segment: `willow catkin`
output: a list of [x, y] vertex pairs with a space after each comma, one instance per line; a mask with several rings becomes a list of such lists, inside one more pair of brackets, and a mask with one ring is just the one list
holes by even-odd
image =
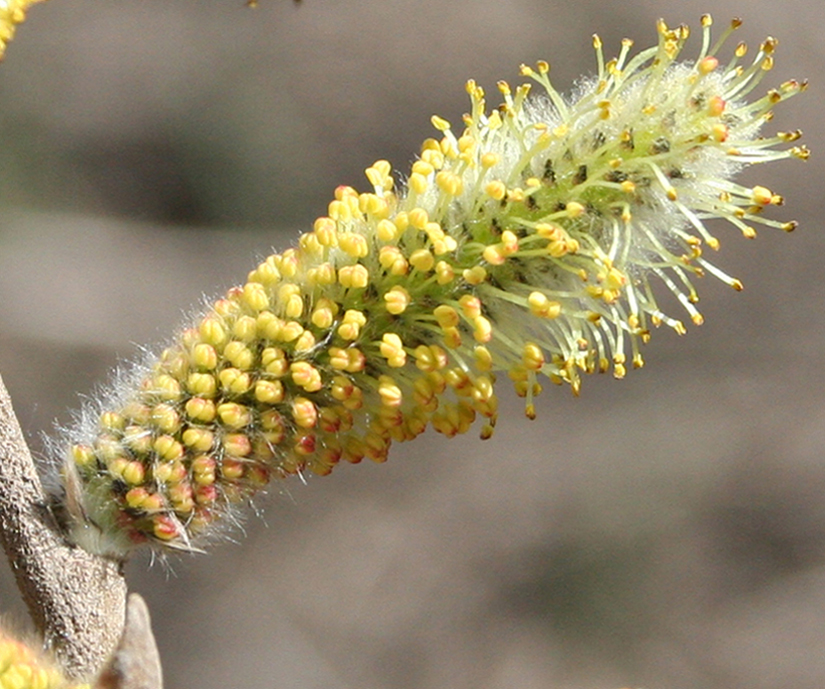
[[95, 552], [122, 558], [141, 543], [194, 551], [236, 518], [237, 508], [277, 478], [308, 472], [326, 475], [340, 462], [385, 461], [393, 441], [412, 440], [430, 426], [447, 437], [466, 432], [480, 416], [482, 438], [491, 436], [497, 418], [496, 375], [506, 373], [532, 416], [542, 380], [568, 384], [578, 393], [582, 373], [610, 371], [618, 378], [643, 363], [640, 346], [661, 323], [683, 333], [683, 321], [659, 308], [656, 293], [674, 294], [692, 323], [701, 323], [693, 280], [707, 272], [739, 290], [742, 284], [719, 269], [706, 255], [720, 246], [706, 221], [719, 218], [751, 238], [756, 224], [790, 231], [796, 224], [764, 218], [763, 211], [783, 199], [763, 186], [743, 187], [731, 179], [744, 165], [809, 155], [804, 147], [782, 146], [799, 138], [800, 132], [759, 135], [774, 106], [805, 88], [792, 80], [760, 97], [748, 97], [772, 64], [777, 41], [768, 37], [746, 64], [746, 45], [739, 43], [726, 65], [716, 55], [738, 21], [711, 47], [710, 17], [704, 16], [702, 47], [694, 61], [677, 62], [689, 30], [658, 24], [659, 44], [633, 55], [626, 39], [617, 58], [605, 62], [600, 39], [594, 37], [599, 72], [565, 98], [550, 85], [547, 62], [520, 70], [539, 87], [497, 85], [504, 103], [488, 112], [482, 87], [468, 81], [471, 110], [458, 130], [434, 116], [435, 137], [425, 141], [402, 190], [396, 191], [389, 163], [380, 160], [367, 169], [368, 192], [339, 186], [327, 211], [295, 247], [267, 258], [152, 360], [113, 385], [112, 392], [66, 433], [63, 500], [74, 541]]

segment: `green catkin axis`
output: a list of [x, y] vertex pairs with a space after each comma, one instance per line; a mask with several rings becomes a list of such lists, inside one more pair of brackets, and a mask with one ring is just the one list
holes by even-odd
[[743, 165], [809, 155], [804, 147], [779, 148], [799, 138], [799, 131], [759, 137], [773, 106], [805, 88], [792, 80], [749, 102], [746, 97], [772, 65], [776, 41], [766, 38], [750, 64], [739, 65], [747, 50], [742, 43], [724, 68], [715, 55], [738, 21], [710, 48], [710, 16], [704, 16], [702, 49], [694, 62], [676, 62], [689, 30], [658, 24], [659, 45], [631, 56], [631, 41], [625, 39], [618, 57], [605, 63], [600, 40], [594, 36], [599, 71], [570, 98], [562, 98], [549, 83], [547, 62], [521, 68], [545, 93], [528, 99], [529, 86], [498, 85], [504, 103], [487, 113], [483, 89], [471, 81], [466, 84], [472, 108], [459, 135], [442, 118], [432, 118], [439, 137], [426, 140], [402, 191], [396, 194], [389, 164], [380, 160], [365, 171], [372, 189], [365, 193], [339, 186], [327, 211], [292, 249], [270, 256], [165, 349], [72, 430], [63, 475], [71, 538], [92, 551], [121, 558], [142, 543], [195, 551], [224, 525], [235, 523], [237, 507], [264, 489], [272, 479], [308, 472], [326, 476], [340, 462], [385, 461], [392, 442], [413, 439], [430, 426], [448, 436], [467, 432], [480, 415], [482, 438], [491, 436], [497, 417], [496, 374], [507, 373], [532, 418], [541, 378], [580, 389], [580, 374], [612, 370], [617, 379], [643, 363], [639, 347], [661, 323], [684, 333], [683, 323], [659, 309], [652, 283], [661, 282], [682, 304], [692, 322], [702, 323], [692, 279], [709, 272], [739, 290], [742, 285], [707, 260], [703, 250], [720, 246], [704, 221], [720, 217], [751, 238], [754, 224], [790, 230], [796, 225], [764, 218], [762, 210], [783, 200], [765, 187], [745, 188], [730, 179]]

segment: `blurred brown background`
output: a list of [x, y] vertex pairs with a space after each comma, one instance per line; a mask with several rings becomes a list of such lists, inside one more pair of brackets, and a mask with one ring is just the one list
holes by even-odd
[[[518, 82], [518, 63], [548, 58], [560, 89], [594, 66], [589, 36], [597, 30], [612, 55], [625, 35], [642, 48], [656, 41], [654, 19], [697, 26], [701, 12], [712, 10], [720, 30], [733, 15], [747, 20], [738, 35], [754, 47], [768, 34], [780, 37], [779, 62], [760, 90], [791, 77], [812, 79], [810, 91], [782, 107], [770, 129], [803, 128], [814, 156], [809, 163], [783, 162], [745, 175], [787, 195], [782, 217], [801, 221], [793, 236], [763, 229], [752, 243], [725, 227], [719, 263], [747, 285], [739, 295], [707, 278], [701, 286], [706, 324], [682, 338], [661, 330], [646, 349], [647, 367], [619, 383], [605, 376], [586, 380], [581, 398], [552, 387], [539, 400], [539, 419], [531, 424], [508, 391], [497, 436], [484, 444], [474, 436], [450, 441], [433, 434], [395, 449], [388, 464], [340, 468], [330, 479], [283, 485], [262, 502], [266, 522], [252, 516], [242, 543], [220, 546], [210, 556], [174, 560], [171, 573], [143, 558], [129, 564], [129, 582], [149, 600], [170, 689], [184, 688], [607, 689], [638, 685], [654, 689], [821, 689], [825, 684], [825, 291], [822, 280], [824, 49], [821, 0], [770, 2], [472, 0], [263, 0], [254, 12], [237, 0], [53, 0], [32, 10], [0, 71], [0, 369], [34, 448], [55, 420], [68, 422], [71, 409], [141, 344], [160, 343], [191, 306], [235, 283], [272, 246], [284, 248], [324, 210], [337, 183], [365, 187], [362, 170], [380, 156], [406, 171], [436, 112], [456, 123], [467, 106], [463, 83], [472, 76], [491, 92], [500, 77]], [[26, 619], [9, 574], [0, 578], [0, 609]]]

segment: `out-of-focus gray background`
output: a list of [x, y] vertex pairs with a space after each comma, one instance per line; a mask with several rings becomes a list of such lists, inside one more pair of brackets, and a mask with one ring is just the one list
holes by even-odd
[[[823, 86], [822, 0], [766, 2], [487, 0], [261, 0], [258, 11], [245, 10], [240, 0], [54, 0], [31, 10], [0, 71], [0, 369], [34, 448], [55, 419], [63, 422], [119, 360], [134, 357], [137, 343], [160, 343], [194, 303], [243, 279], [256, 257], [286, 246], [324, 210], [336, 184], [365, 185], [362, 169], [381, 156], [405, 171], [437, 112], [456, 123], [467, 107], [464, 81], [473, 76], [493, 94], [496, 79], [518, 80], [518, 63], [548, 58], [560, 89], [594, 66], [589, 36], [597, 30], [612, 55], [625, 35], [642, 48], [656, 41], [654, 20], [697, 25], [700, 14], [712, 8], [719, 30], [733, 16], [745, 17], [739, 36], [754, 47], [768, 34], [781, 38], [777, 66], [760, 91], [789, 77], [812, 78], [810, 91], [781, 107], [771, 129], [803, 128], [815, 155], [809, 163], [781, 162], [744, 176], [787, 195], [782, 217], [801, 221], [793, 236], [764, 229], [755, 241], [744, 240], [734, 228], [720, 228], [722, 265], [747, 285], [740, 295], [706, 278], [701, 285], [706, 324], [682, 338], [661, 330], [646, 349], [648, 366], [619, 383], [606, 376], [587, 379], [580, 399], [553, 387], [539, 399], [539, 420], [529, 423], [509, 392], [497, 434], [491, 441], [430, 435], [395, 449], [387, 465], [343, 466], [328, 479], [289, 483], [264, 501], [266, 523], [252, 516], [243, 542], [219, 547], [211, 555], [174, 561], [172, 574], [142, 558], [128, 566], [129, 581], [150, 603], [169, 688], [496, 689], [500, 688], [821, 689], [825, 684], [825, 320], [823, 280]], [[0, 577], [0, 609], [26, 619], [9, 574]]]

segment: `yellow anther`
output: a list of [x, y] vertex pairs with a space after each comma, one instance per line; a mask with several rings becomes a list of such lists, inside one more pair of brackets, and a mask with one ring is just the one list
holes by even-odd
[[416, 269], [422, 272], [428, 272], [432, 270], [435, 264], [435, 259], [432, 253], [426, 249], [419, 249], [412, 253], [409, 258], [409, 263]]
[[180, 398], [181, 390], [180, 384], [173, 376], [166, 374], [160, 374], [154, 378], [152, 387], [154, 392], [164, 401], [175, 401]]
[[345, 320], [338, 328], [337, 332], [338, 336], [347, 341], [354, 341], [359, 337], [362, 326], [358, 323], [354, 321], [347, 321]]
[[488, 121], [487, 125], [492, 132], [501, 128], [503, 123], [502, 122], [501, 116], [498, 110], [493, 110], [488, 117]]
[[476, 345], [474, 349], [474, 356], [476, 367], [478, 370], [486, 372], [492, 370], [493, 362], [492, 354], [490, 352], [484, 345]]
[[366, 288], [369, 283], [369, 272], [365, 265], [358, 264], [340, 267], [338, 278], [341, 285], [346, 288], [359, 289]]
[[276, 260], [276, 265], [285, 279], [293, 279], [297, 273], [298, 267], [298, 261], [297, 252], [293, 249], [289, 249], [279, 256], [277, 254], [272, 257]]
[[354, 309], [348, 309], [345, 313], [343, 319], [343, 323], [355, 323], [361, 326], [366, 325], [367, 321], [367, 317], [362, 311]]
[[450, 125], [448, 121], [434, 114], [431, 118], [431, 122], [434, 127], [438, 130], [442, 132], [448, 131], [450, 129]]
[[[134, 487], [126, 492], [125, 498], [126, 504], [133, 509], [141, 509], [146, 499], [149, 495], [148, 489], [141, 487]], [[45, 683], [44, 687], [52, 686]]]
[[344, 402], [352, 397], [356, 388], [354, 384], [348, 377], [338, 375], [334, 377], [331, 382], [330, 389], [331, 396], [337, 401]]
[[378, 391], [382, 404], [391, 407], [398, 407], [402, 404], [403, 398], [402, 393], [400, 388], [390, 376], [384, 375], [379, 376], [379, 384]]
[[425, 372], [436, 371], [445, 367], [448, 362], [448, 357], [446, 352], [440, 347], [436, 345], [419, 345], [414, 352], [417, 368]]
[[248, 425], [252, 422], [252, 415], [250, 410], [246, 407], [237, 403], [227, 402], [218, 405], [217, 410], [218, 416], [223, 424], [230, 429], [236, 429], [244, 427]]
[[232, 328], [232, 334], [239, 340], [245, 343], [250, 343], [255, 339], [257, 332], [257, 326], [256, 319], [250, 316], [241, 316], [234, 324]]
[[495, 200], [500, 201], [504, 199], [507, 193], [507, 189], [505, 184], [497, 179], [486, 184], [484, 188], [486, 194]]
[[606, 274], [604, 278], [604, 284], [607, 289], [613, 290], [620, 289], [627, 284], [627, 276], [616, 268], [611, 268]]
[[298, 243], [303, 252], [306, 254], [318, 257], [322, 255], [324, 248], [314, 233], [304, 233], [299, 238]]
[[445, 159], [443, 153], [438, 149], [429, 149], [422, 151], [421, 159], [428, 163], [436, 170], [441, 169], [444, 165]]
[[481, 301], [478, 297], [471, 295], [463, 295], [459, 300], [459, 305], [464, 316], [469, 319], [474, 319], [481, 315], [481, 311], [482, 305]]
[[238, 369], [247, 370], [253, 367], [257, 361], [254, 353], [247, 345], [242, 342], [234, 340], [229, 342], [224, 349], [224, 355], [231, 364]]
[[284, 324], [283, 319], [277, 318], [272, 312], [266, 311], [259, 314], [256, 320], [257, 324], [257, 329], [260, 335], [265, 339], [276, 340], [280, 339], [280, 335]]
[[319, 371], [307, 361], [298, 361], [292, 363], [290, 367], [293, 382], [308, 392], [316, 392], [324, 386]]
[[283, 323], [279, 333], [279, 340], [286, 343], [295, 341], [303, 334], [304, 330], [303, 326], [298, 321], [288, 321]]
[[497, 244], [487, 246], [482, 253], [482, 257], [488, 264], [496, 266], [501, 265], [507, 260], [502, 250], [501, 245]]
[[444, 328], [451, 327], [456, 327], [460, 322], [460, 318], [458, 312], [453, 307], [446, 305], [439, 305], [434, 309], [433, 313], [440, 327]]
[[775, 198], [772, 192], [768, 189], [762, 186], [755, 186], [752, 190], [752, 199], [754, 203], [762, 206], [771, 204], [774, 198]]
[[255, 384], [254, 392], [256, 401], [266, 404], [277, 404], [283, 401], [284, 397], [284, 391], [283, 384], [278, 380], [271, 381], [265, 380], [258, 380]]
[[425, 177], [433, 174], [434, 170], [433, 166], [429, 163], [423, 160], [419, 160], [414, 162], [411, 168], [412, 173], [416, 173], [425, 176]]
[[[389, 175], [376, 167], [374, 164], [373, 166], [365, 169], [365, 174], [370, 183], [374, 187], [377, 189], [388, 189], [392, 187], [387, 185], [387, 181], [392, 179]], [[387, 161], [378, 161], [382, 163]]]
[[513, 188], [508, 191], [507, 196], [507, 200], [514, 203], [519, 203], [523, 202], [525, 198], [525, 194], [523, 189], [519, 188]]
[[187, 416], [193, 421], [201, 423], [210, 423], [215, 420], [215, 403], [211, 400], [200, 397], [193, 397], [186, 401], [184, 408]]
[[[259, 282], [266, 285], [271, 285], [276, 284], [281, 278], [281, 274], [274, 263], [273, 258], [270, 256], [255, 269], [249, 273], [248, 281], [253, 282]], [[333, 232], [334, 230], [334, 221], [333, 223]], [[326, 219], [332, 222], [331, 219]]]
[[171, 435], [164, 434], [157, 437], [153, 443], [153, 451], [157, 454], [158, 458], [169, 461], [179, 460], [184, 456], [185, 452], [183, 445], [179, 442]]
[[711, 56], [707, 56], [698, 62], [697, 69], [700, 74], [704, 76], [711, 73], [717, 68], [719, 63], [717, 58]]
[[560, 226], [547, 223], [538, 223], [535, 228], [536, 234], [543, 238], [556, 241], [560, 240], [566, 236], [566, 232]]
[[474, 164], [474, 155], [477, 142], [473, 135], [466, 133], [458, 139], [458, 147], [460, 154], [460, 159], [469, 164]]
[[411, 173], [407, 182], [409, 189], [416, 194], [422, 194], [427, 191], [428, 182], [426, 177], [419, 173]]
[[[306, 285], [312, 287], [328, 285], [334, 284], [337, 280], [335, 268], [330, 262], [325, 262], [308, 269], [306, 273]], [[299, 295], [292, 295], [286, 300], [285, 313], [288, 317], [298, 317], [302, 314], [303, 304], [302, 297]], [[298, 300], [301, 300], [299, 305]]]
[[207, 452], [212, 449], [214, 442], [214, 435], [210, 430], [199, 428], [188, 428], [182, 435], [182, 442], [191, 450], [198, 452]]
[[376, 224], [376, 234], [379, 240], [383, 242], [388, 242], [395, 241], [399, 235], [396, 225], [390, 219], [383, 219]]
[[240, 395], [245, 394], [250, 388], [253, 383], [249, 374], [233, 367], [229, 367], [220, 371], [218, 375], [222, 389], [227, 393], [233, 395]]
[[720, 116], [724, 111], [726, 107], [726, 103], [724, 99], [719, 96], [713, 96], [708, 100], [707, 109], [708, 114], [713, 117]]
[[431, 242], [435, 242], [443, 240], [445, 236], [445, 234], [439, 223], [431, 221], [426, 223], [422, 229], [427, 235]]
[[436, 183], [442, 191], [452, 196], [457, 196], [461, 194], [463, 190], [463, 182], [461, 176], [453, 172], [445, 171], [441, 171], [436, 176]]
[[181, 422], [178, 412], [170, 404], [162, 403], [155, 406], [151, 412], [151, 418], [153, 425], [163, 432], [168, 433], [174, 433], [180, 428]]
[[396, 246], [384, 246], [379, 251], [379, 262], [382, 267], [392, 275], [405, 275], [408, 270], [408, 264], [401, 249]]
[[361, 258], [366, 257], [369, 253], [369, 246], [366, 238], [362, 235], [352, 232], [348, 232], [339, 234], [338, 243], [339, 247], [352, 258]]
[[224, 327], [217, 317], [213, 316], [207, 316], [200, 323], [198, 329], [200, 335], [204, 343], [211, 345], [217, 348], [221, 347], [227, 338], [227, 335]]
[[422, 157], [426, 152], [431, 151], [440, 151], [440, 145], [438, 141], [431, 137], [424, 140], [421, 145], [421, 149]]
[[328, 351], [329, 355], [329, 365], [333, 368], [339, 370], [344, 370], [348, 367], [349, 360], [346, 349], [335, 347], [330, 347]]
[[727, 125], [720, 123], [718, 123], [713, 125], [711, 129], [711, 134], [714, 140], [721, 143], [727, 140], [729, 131]]
[[296, 397], [292, 403], [292, 408], [293, 418], [296, 425], [302, 428], [311, 428], [315, 426], [317, 422], [318, 414], [316, 407], [311, 400], [303, 397]]
[[337, 226], [335, 222], [331, 217], [323, 216], [316, 220], [313, 226], [313, 231], [318, 242], [322, 246], [335, 246], [337, 243]]
[[519, 246], [519, 242], [516, 234], [509, 230], [505, 230], [501, 236], [501, 247], [502, 253], [506, 256], [512, 255], [518, 252]]
[[99, 419], [99, 425], [102, 430], [122, 430], [125, 426], [126, 421], [123, 415], [113, 412], [103, 412]]
[[379, 347], [381, 355], [387, 359], [389, 366], [396, 368], [404, 367], [406, 361], [406, 353], [403, 348], [403, 343], [400, 337], [394, 333], [384, 333]]
[[554, 258], [560, 258], [567, 255], [569, 253], [576, 253], [571, 251], [571, 240], [565, 231], [563, 236], [558, 239], [549, 241], [547, 244], [547, 253], [551, 255]]
[[364, 193], [359, 196], [359, 210], [368, 216], [377, 219], [381, 219], [386, 218], [389, 213], [389, 207], [385, 199], [373, 193]]
[[261, 363], [266, 373], [278, 377], [285, 375], [289, 368], [289, 364], [287, 360], [285, 352], [281, 349], [277, 347], [266, 347], [261, 354]]
[[121, 473], [121, 477], [127, 485], [135, 486], [143, 483], [145, 479], [145, 467], [139, 461], [128, 461], [123, 467]]
[[352, 220], [352, 214], [350, 206], [346, 203], [340, 200], [334, 200], [329, 203], [328, 208], [328, 215], [334, 220], [338, 222], [345, 223]]
[[317, 303], [311, 317], [312, 324], [321, 329], [329, 328], [333, 324], [335, 316], [338, 311], [338, 306], [330, 300], [322, 297]]
[[473, 334], [476, 341], [483, 344], [489, 342], [492, 337], [492, 325], [490, 321], [483, 316], [478, 316], [473, 319], [473, 326], [474, 330]]
[[551, 319], [557, 318], [561, 312], [561, 303], [548, 299], [547, 296], [540, 292], [534, 291], [528, 297], [528, 304], [531, 312], [534, 316]]
[[462, 277], [471, 285], [478, 285], [484, 282], [487, 277], [487, 270], [482, 266], [473, 266], [475, 267], [463, 270]]
[[291, 283], [283, 283], [277, 290], [277, 301], [282, 303], [287, 301], [292, 296], [299, 296], [301, 293], [301, 289], [297, 284]]
[[440, 285], [444, 285], [450, 283], [455, 277], [454, 269], [450, 264], [442, 260], [437, 263], [435, 267], [435, 271], [437, 279], [437, 283]]
[[388, 312], [394, 315], [399, 315], [405, 311], [411, 302], [411, 297], [408, 291], [402, 287], [397, 285], [384, 294], [384, 299], [386, 303], [386, 307]]
[[245, 304], [255, 311], [262, 311], [269, 308], [269, 297], [266, 292], [266, 288], [260, 282], [247, 282], [243, 288], [243, 299]]
[[303, 299], [300, 295], [294, 294], [288, 298], [285, 304], [284, 311], [285, 316], [289, 318], [298, 318], [302, 315], [304, 306]]
[[567, 203], [565, 209], [567, 217], [573, 219], [577, 218], [584, 214], [586, 209], [581, 203], [574, 201]]
[[500, 156], [496, 154], [488, 152], [482, 155], [480, 161], [483, 168], [488, 169], [493, 167], [500, 161]]
[[336, 200], [341, 201], [345, 201], [350, 198], [358, 196], [357, 191], [353, 187], [346, 185], [340, 185], [336, 188], [334, 193]]
[[537, 372], [541, 370], [545, 362], [544, 354], [539, 346], [533, 343], [528, 342], [524, 346], [522, 353], [522, 363], [527, 370]]
[[428, 213], [424, 208], [416, 207], [408, 213], [409, 224], [414, 228], [420, 230], [424, 230], [429, 222], [429, 217]]
[[348, 361], [345, 369], [347, 372], [354, 373], [360, 372], [364, 370], [366, 366], [366, 357], [358, 348], [350, 347], [346, 349]]
[[454, 251], [457, 247], [457, 241], [451, 236], [447, 235], [440, 239], [433, 241], [433, 252], [437, 257]]

